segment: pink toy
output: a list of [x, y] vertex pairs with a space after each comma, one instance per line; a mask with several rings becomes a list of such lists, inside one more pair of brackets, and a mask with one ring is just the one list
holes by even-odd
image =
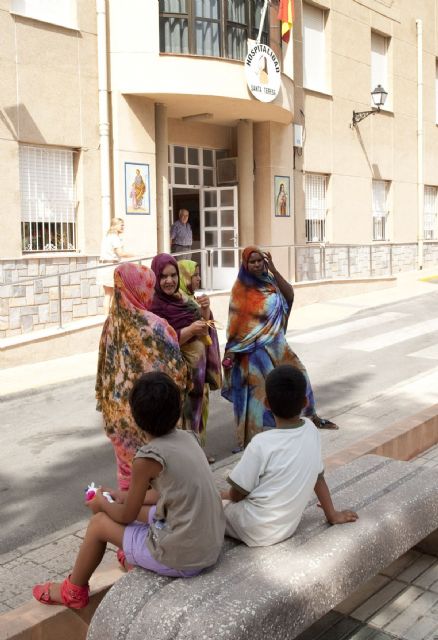
[[[92, 483], [88, 485], [87, 489], [85, 491], [85, 499], [87, 502], [93, 499], [95, 495], [98, 488], [93, 481]], [[103, 492], [102, 495], [110, 502], [114, 502], [113, 498], [112, 497], [109, 492]]]

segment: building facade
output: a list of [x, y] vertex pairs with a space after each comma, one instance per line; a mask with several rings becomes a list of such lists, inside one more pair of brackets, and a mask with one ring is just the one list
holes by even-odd
[[[238, 264], [238, 247], [255, 242], [272, 248], [280, 268], [295, 280], [384, 273], [437, 263], [438, 141], [438, 0], [326, 0], [294, 2], [295, 15], [289, 42], [282, 41], [277, 0], [270, 0], [263, 20], [264, 0], [47, 0], [37, 3], [26, 0], [0, 0], [2, 78], [0, 134], [2, 201], [0, 337], [101, 312], [101, 300], [94, 272], [80, 270], [97, 264], [100, 241], [114, 215], [125, 218], [125, 247], [139, 257], [169, 249], [169, 229], [181, 208], [189, 209], [195, 249], [212, 288], [226, 288], [233, 282]], [[246, 82], [246, 57], [256, 41], [268, 46], [279, 66], [278, 94], [270, 101], [259, 100]], [[353, 112], [372, 111], [371, 92], [380, 84], [388, 95], [382, 109], [353, 124]], [[270, 86], [269, 67], [257, 69], [261, 88]], [[54, 276], [54, 281], [27, 284], [26, 279], [38, 275]], [[63, 272], [61, 304], [55, 276]]]

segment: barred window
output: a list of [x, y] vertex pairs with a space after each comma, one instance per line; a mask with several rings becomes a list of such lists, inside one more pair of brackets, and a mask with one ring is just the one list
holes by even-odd
[[424, 186], [424, 239], [431, 240], [436, 239], [436, 228], [438, 207], [437, 203], [438, 199], [438, 187], [432, 186]]
[[326, 238], [326, 217], [327, 211], [326, 196], [327, 176], [322, 174], [305, 174], [305, 212], [306, 242], [325, 242]]
[[76, 249], [76, 232], [73, 160], [73, 151], [71, 150], [19, 145], [19, 162], [21, 209], [22, 247], [24, 252], [43, 251], [71, 251]]
[[377, 180], [373, 180], [372, 185], [372, 205], [373, 227], [373, 240], [378, 241], [387, 240], [387, 217], [389, 213], [388, 206], [388, 198], [389, 184], [387, 181]]

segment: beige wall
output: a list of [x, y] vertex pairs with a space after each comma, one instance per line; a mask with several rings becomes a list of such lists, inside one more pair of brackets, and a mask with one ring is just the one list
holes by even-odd
[[[295, 57], [295, 104], [304, 106], [306, 134], [302, 158], [297, 158], [296, 171], [297, 242], [304, 241], [304, 221], [300, 218], [304, 206], [303, 187], [304, 172], [324, 173], [330, 176], [328, 194], [327, 241], [334, 243], [355, 243], [372, 242], [371, 198], [372, 178], [391, 181], [388, 224], [389, 240], [396, 242], [411, 242], [417, 240], [417, 65], [416, 18], [423, 19], [424, 129], [424, 184], [438, 185], [438, 131], [435, 121], [436, 98], [435, 93], [435, 61], [438, 54], [436, 3], [428, 0], [397, 0], [391, 3], [383, 3], [376, 0], [338, 0], [312, 3], [329, 9], [326, 32], [328, 62], [330, 70], [330, 91], [328, 95], [302, 89], [302, 62], [299, 54], [301, 46], [301, 2], [296, 2]], [[370, 116], [354, 128], [350, 126], [353, 110], [360, 111], [370, 109], [370, 52], [371, 30], [390, 36], [388, 98], [387, 109], [380, 114]]]
[[100, 218], [98, 152], [97, 52], [95, 8], [93, 3], [81, 0], [78, 5], [80, 32], [9, 14], [9, 2], [0, 3], [0, 63], [2, 70], [0, 81], [0, 146], [2, 205], [0, 209], [0, 223], [5, 231], [0, 238], [0, 256], [5, 257], [17, 257], [21, 255], [20, 209], [18, 153], [18, 143], [59, 146], [82, 150], [78, 164], [77, 196], [80, 219], [78, 223], [80, 243], [78, 249], [83, 252], [97, 252], [101, 237], [95, 235], [99, 225], [95, 221]]

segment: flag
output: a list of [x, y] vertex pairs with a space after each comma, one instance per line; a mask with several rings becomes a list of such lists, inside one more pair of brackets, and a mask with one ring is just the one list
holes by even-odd
[[280, 0], [278, 14], [278, 18], [281, 22], [281, 37], [284, 42], [288, 43], [290, 38], [290, 33], [292, 28], [294, 17], [294, 0]]

